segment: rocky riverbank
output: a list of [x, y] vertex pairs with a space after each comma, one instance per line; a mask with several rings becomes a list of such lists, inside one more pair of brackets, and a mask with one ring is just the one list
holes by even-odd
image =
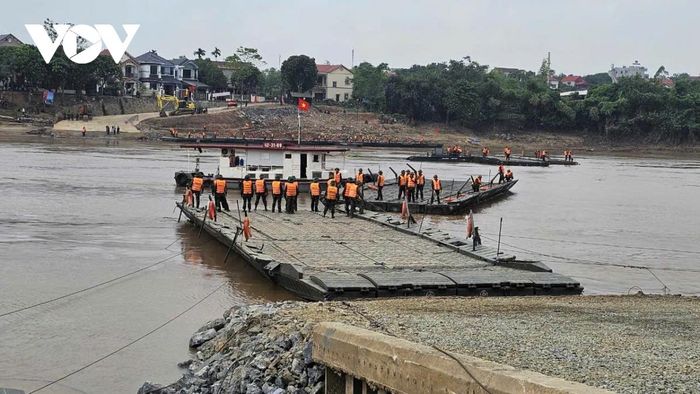
[[192, 337], [190, 344], [197, 348], [196, 357], [182, 364], [186, 374], [178, 381], [166, 387], [145, 383], [138, 393], [297, 393], [320, 393], [323, 388], [323, 369], [311, 361], [309, 338], [312, 327], [320, 321], [337, 321], [377, 331], [405, 339], [561, 378], [623, 393], [654, 392], [700, 392], [700, 347], [696, 339], [700, 334], [700, 299], [695, 297], [649, 296], [574, 296], [570, 297], [448, 298], [407, 298], [354, 302], [324, 302], [318, 303], [288, 302], [248, 306], [230, 310], [224, 316], [205, 325]]

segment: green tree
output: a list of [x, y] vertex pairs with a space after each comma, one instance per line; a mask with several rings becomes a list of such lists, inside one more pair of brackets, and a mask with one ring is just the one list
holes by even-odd
[[283, 62], [281, 68], [282, 78], [286, 88], [293, 92], [305, 92], [311, 89], [316, 84], [317, 78], [317, 70], [314, 58], [310, 58], [305, 55], [294, 55], [296, 56], [291, 56]]
[[231, 84], [235, 92], [241, 94], [247, 94], [256, 93], [258, 85], [262, 77], [262, 74], [258, 68], [252, 64], [247, 62], [236, 62], [232, 63], [228, 63], [232, 66]]
[[583, 79], [588, 83], [589, 87], [593, 87], [606, 84], [611, 84], [612, 80], [607, 73], [603, 72], [604, 73], [599, 73], [583, 76]]
[[197, 50], [192, 53], [196, 56], [201, 60], [206, 54], [206, 52], [204, 49], [200, 48], [197, 49]]
[[212, 56], [216, 59], [218, 59], [219, 56], [221, 56], [221, 52], [219, 48], [217, 47], [216, 46], [212, 52], [211, 51]]
[[281, 72], [274, 68], [270, 68], [263, 71], [261, 77], [259, 85], [260, 85], [258, 92], [266, 97], [279, 97], [282, 91], [282, 81]]
[[228, 87], [227, 79], [221, 70], [209, 59], [196, 59], [195, 62], [199, 69], [199, 80], [204, 83], [218, 90], [225, 89]]
[[225, 60], [228, 62], [239, 62], [250, 63], [257, 66], [266, 64], [263, 60], [262, 56], [259, 53], [258, 49], [240, 46], [233, 55], [228, 56]]
[[366, 108], [373, 111], [384, 111], [386, 106], [385, 90], [388, 79], [388, 66], [385, 62], [375, 66], [367, 62], [363, 62], [354, 68], [352, 80], [353, 84], [353, 97], [358, 100]]

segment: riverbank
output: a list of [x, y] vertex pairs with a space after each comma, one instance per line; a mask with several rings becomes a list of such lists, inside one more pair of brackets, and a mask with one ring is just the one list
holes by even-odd
[[[489, 146], [494, 154], [500, 154], [502, 146], [511, 146], [515, 155], [533, 155], [536, 150], [545, 149], [554, 156], [559, 156], [564, 149], [572, 149], [575, 156], [604, 154], [658, 156], [695, 156], [700, 154], [700, 145], [669, 145], [641, 144], [636, 142], [612, 143], [595, 135], [537, 131], [497, 132], [477, 132], [466, 128], [448, 127], [443, 124], [425, 124], [411, 125], [386, 116], [372, 113], [353, 113], [330, 107], [322, 107], [302, 114], [302, 139], [310, 141], [334, 141], [341, 143], [383, 142], [432, 143], [450, 145], [461, 145], [466, 150], [478, 155], [482, 146]], [[296, 140], [297, 136], [297, 123], [296, 108], [289, 106], [281, 107], [271, 104], [260, 104], [242, 108], [212, 108], [209, 114], [186, 115], [162, 118], [153, 113], [96, 117], [91, 122], [61, 121], [52, 128], [44, 125], [20, 124], [0, 118], [0, 138], [19, 138], [29, 135], [66, 139], [91, 139], [108, 137], [104, 131], [105, 125], [121, 125], [120, 139], [158, 141], [163, 136], [170, 136], [170, 128], [178, 130], [180, 136], [199, 135], [206, 130], [206, 135], [222, 137], [284, 139]], [[87, 129], [87, 134], [84, 138], [81, 133], [83, 124]]]
[[[310, 337], [314, 324], [325, 321], [342, 322], [460, 354], [464, 354], [622, 393], [647, 392], [694, 392], [700, 390], [700, 348], [695, 339], [700, 333], [700, 299], [695, 297], [639, 296], [532, 297], [500, 298], [405, 298], [356, 302], [288, 302], [238, 307], [227, 311], [222, 319], [208, 323], [194, 335], [190, 343], [198, 347], [196, 357], [181, 364], [186, 370], [183, 378], [159, 392], [174, 393], [179, 389], [224, 392], [267, 393], [322, 393], [323, 369], [312, 361]], [[147, 382], [139, 392], [144, 393], [156, 387]]]

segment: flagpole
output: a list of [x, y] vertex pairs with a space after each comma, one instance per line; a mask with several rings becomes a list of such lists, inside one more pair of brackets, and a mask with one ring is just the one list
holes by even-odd
[[297, 107], [298, 125], [298, 145], [302, 144], [301, 143], [301, 122], [300, 111], [298, 107]]

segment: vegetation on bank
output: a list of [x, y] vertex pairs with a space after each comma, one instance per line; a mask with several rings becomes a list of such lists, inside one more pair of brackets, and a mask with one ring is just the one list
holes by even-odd
[[414, 121], [443, 122], [483, 130], [507, 129], [512, 130], [532, 129], [596, 133], [610, 141], [624, 141], [635, 140], [647, 143], [695, 143], [700, 135], [700, 81], [691, 80], [687, 75], [675, 77], [673, 88], [664, 87], [657, 79], [623, 78], [617, 84], [607, 83], [593, 84], [585, 97], [576, 95], [561, 97], [560, 92], [549, 88], [543, 73], [517, 73], [506, 76], [479, 63], [453, 60], [447, 63], [434, 63], [424, 66], [416, 65], [408, 69], [389, 70], [385, 63], [374, 66], [368, 63], [362, 63], [354, 68], [354, 96], [367, 110], [402, 114]]

